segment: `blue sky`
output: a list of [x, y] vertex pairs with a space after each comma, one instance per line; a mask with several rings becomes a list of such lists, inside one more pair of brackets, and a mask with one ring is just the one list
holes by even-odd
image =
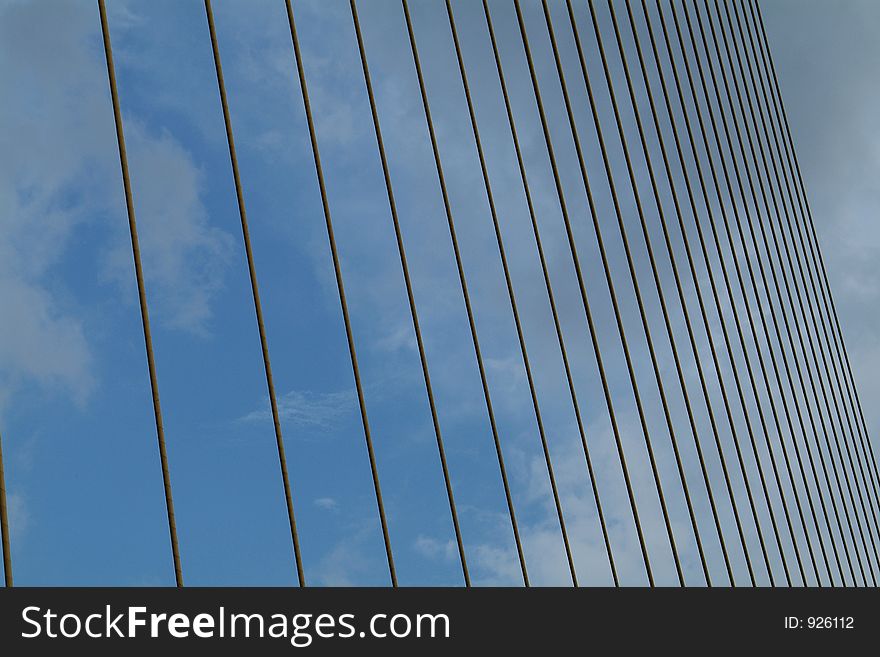
[[[173, 582], [139, 313], [96, 4], [0, 2], [0, 408], [18, 585], [169, 585]], [[110, 20], [153, 325], [185, 581], [193, 585], [290, 585], [296, 580], [248, 278], [203, 3], [110, 2]], [[283, 1], [220, 0], [214, 6], [309, 584], [383, 585], [389, 580]], [[400, 583], [457, 586], [462, 581], [347, 1], [295, 1]], [[361, 2], [361, 16], [470, 567], [475, 584], [519, 584], [519, 571], [399, 2]], [[871, 3], [850, 3], [844, 12], [815, 3], [796, 12], [785, 2], [765, 3], [765, 16], [842, 318], [865, 401], [876, 391], [876, 97], [870, 90]], [[442, 2], [412, 1], [412, 11], [532, 581], [536, 584], [567, 584], [567, 569]], [[611, 584], [480, 4], [453, 2], [581, 583]], [[511, 3], [491, 3], [617, 561], [624, 583], [645, 581]], [[676, 582], [539, 4], [525, 1], [526, 18], [649, 547], [659, 584]], [[687, 581], [702, 579], [564, 7], [551, 6]], [[652, 329], [713, 576], [723, 579], [721, 551], [715, 539], [585, 4], [575, 3]], [[605, 3], [598, 3], [642, 200], [653, 206]], [[680, 310], [672, 317], [718, 500], [725, 499]], [[746, 577], [729, 503], [720, 505], [725, 535], [738, 579]], [[664, 293], [674, 295], [668, 256], [660, 256]], [[652, 222], [654, 249], [661, 252], [660, 229]], [[680, 234], [673, 231], [677, 259], [684, 253]], [[747, 529], [750, 550], [758, 550], [754, 527]], [[730, 431], [722, 437], [732, 465]], [[698, 330], [701, 350], [708, 350], [705, 332]]]

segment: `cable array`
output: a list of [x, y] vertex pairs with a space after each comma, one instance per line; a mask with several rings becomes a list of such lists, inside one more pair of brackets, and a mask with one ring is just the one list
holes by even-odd
[[[510, 191], [492, 177], [492, 152], [481, 131], [479, 102], [491, 93], [503, 106], [505, 136], [515, 151], [515, 176], [528, 212], [529, 245], [541, 271], [541, 303], [547, 302], [607, 564], [615, 587], [622, 584], [620, 551], [625, 523], [632, 522], [645, 575], [650, 586], [657, 585], [658, 564], [673, 566], [675, 581], [685, 587], [697, 570], [702, 585], [713, 586], [723, 563], [723, 579], [731, 587], [746, 579], [750, 585], [876, 586], [880, 575], [880, 474], [834, 301], [758, 0], [570, 0], [480, 5], [486, 23], [475, 33], [460, 32], [453, 0], [442, 0], [448, 25], [447, 40], [474, 151], [551, 495], [547, 506], [553, 510], [572, 586], [579, 586], [577, 557], [581, 550], [553, 455], [558, 436], [549, 429], [538, 370], [544, 364], [530, 355], [507, 229], [510, 219], [497, 201]], [[418, 86], [418, 105], [429, 143], [523, 585], [531, 585], [525, 547], [530, 529], [518, 521], [514, 502], [520, 482], [506, 466], [497, 390], [493, 391], [470, 290], [450, 190], [457, 183], [443, 163], [441, 127], [447, 116], [434, 114], [409, 0], [400, 0], [409, 53]], [[356, 0], [349, 0], [354, 35], [464, 584], [472, 584], [365, 37]], [[391, 583], [399, 585], [330, 201], [292, 0], [284, 2]], [[204, 2], [278, 453], [299, 586], [306, 585], [258, 280], [211, 0]], [[183, 585], [176, 525], [148, 306], [105, 0], [98, 0], [162, 471], [176, 585]], [[583, 311], [584, 329], [568, 325], [548, 243], [549, 207], [563, 234], [560, 247], [575, 276], [578, 322]], [[626, 514], [608, 510], [611, 491], [600, 489], [592, 427], [608, 421], [608, 458], [616, 460], [625, 490]], [[476, 90], [466, 59], [464, 38], [485, 38], [494, 88]], [[590, 350], [602, 390], [601, 401], [580, 396], [572, 353], [581, 343]], [[597, 311], [581, 235], [585, 226], [594, 237], [611, 312]], [[0, 451], [0, 529], [6, 586], [13, 584], [2, 451]], [[528, 99], [538, 123], [525, 123], [510, 81], [518, 73], [527, 78]], [[620, 406], [634, 401], [638, 430], [630, 437]], [[536, 166], [548, 165], [553, 189], [535, 191]], [[649, 489], [659, 505], [659, 518], [646, 518], [643, 497]], [[622, 355], [627, 386], [618, 387], [611, 359]], [[524, 57], [525, 71], [512, 71], [507, 56]], [[498, 28], [500, 10], [513, 26], [511, 35]], [[534, 132], [543, 162], [522, 135]], [[651, 473], [643, 487], [637, 480], [636, 467]], [[590, 578], [600, 563], [580, 563]], [[565, 15], [567, 27], [559, 31], [557, 14]], [[612, 213], [598, 199], [610, 197]]]

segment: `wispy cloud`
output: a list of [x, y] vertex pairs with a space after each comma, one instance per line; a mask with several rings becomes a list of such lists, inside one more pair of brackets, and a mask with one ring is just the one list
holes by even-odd
[[372, 527], [368, 528], [366, 524], [362, 524], [350, 534], [330, 548], [315, 566], [313, 578], [318, 585], [325, 586], [343, 586], [362, 585], [365, 577], [375, 576], [375, 572], [382, 572], [377, 567], [375, 559], [368, 556], [367, 546], [371, 544], [373, 533]]
[[323, 510], [328, 511], [335, 511], [339, 508], [339, 504], [334, 498], [330, 497], [321, 497], [314, 500], [315, 506]]
[[32, 380], [44, 386], [60, 387], [82, 403], [92, 389], [91, 354], [75, 306], [65, 300], [65, 285], [50, 280], [76, 229], [86, 220], [91, 206], [88, 197], [94, 182], [89, 170], [108, 134], [100, 129], [100, 90], [94, 77], [80, 75], [90, 67], [84, 36], [88, 34], [87, 17], [67, 5], [49, 13], [36, 6], [17, 3], [0, 8], [0, 75], [5, 88], [18, 90], [5, 95], [0, 111], [0, 201], [0, 335], [0, 389], [6, 397], [21, 384]]
[[[295, 390], [287, 393], [277, 401], [281, 419], [299, 426], [326, 429], [336, 426], [354, 411], [356, 404], [356, 398], [353, 391], [341, 391], [325, 393]], [[267, 398], [264, 408], [252, 411], [239, 420], [245, 422], [260, 422], [271, 421], [271, 413]]]
[[[188, 152], [167, 131], [154, 135], [138, 121], [128, 121], [127, 130], [135, 198], [138, 213], [139, 233], [147, 282], [156, 300], [159, 320], [171, 327], [201, 334], [207, 333], [215, 297], [223, 285], [223, 273], [230, 259], [234, 242], [231, 235], [211, 225], [202, 200], [202, 175]], [[119, 242], [106, 259], [106, 274], [124, 286], [132, 285], [130, 246], [124, 240]]]
[[[6, 397], [25, 382], [61, 389], [81, 404], [95, 387], [94, 356], [87, 329], [88, 318], [77, 292], [67, 283], [71, 252], [85, 247], [80, 239], [83, 230], [96, 228], [87, 251], [77, 250], [80, 269], [98, 265], [109, 279], [122, 284], [127, 299], [134, 281], [106, 78], [101, 65], [101, 52], [93, 47], [99, 35], [91, 13], [68, 4], [47, 12], [39, 5], [12, 3], [0, 6], [0, 75], [6, 87], [18, 91], [7, 95], [0, 109], [0, 312], [0, 395]], [[170, 133], [149, 131], [134, 117], [128, 117], [127, 129], [146, 273], [157, 318], [166, 326], [198, 333], [206, 332], [216, 294], [223, 284], [222, 271], [230, 251], [231, 238], [210, 226], [201, 197], [200, 171], [190, 155]]]
[[36, 284], [0, 274], [0, 298], [4, 308], [0, 316], [0, 332], [3, 336], [0, 346], [0, 388], [11, 388], [23, 380], [32, 380], [49, 387], [59, 387], [69, 392], [77, 403], [84, 403], [95, 384], [91, 369], [92, 357], [80, 321], [57, 307], [51, 294]]
[[455, 543], [451, 540], [443, 541], [424, 535], [419, 535], [414, 544], [414, 548], [418, 554], [429, 559], [441, 559], [449, 561], [457, 557], [457, 549]]
[[31, 516], [24, 497], [21, 493], [12, 493], [8, 496], [9, 518], [10, 531], [12, 535], [11, 539], [19, 544], [24, 538], [28, 530], [31, 520]]

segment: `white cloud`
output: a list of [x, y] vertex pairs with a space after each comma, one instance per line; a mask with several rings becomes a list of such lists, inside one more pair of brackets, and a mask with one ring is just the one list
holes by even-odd
[[84, 402], [95, 384], [91, 371], [92, 357], [80, 321], [57, 308], [50, 294], [38, 286], [0, 274], [0, 298], [3, 308], [0, 318], [0, 335], [4, 336], [0, 344], [0, 389], [8, 388], [24, 379], [30, 379], [48, 387], [60, 387], [68, 391], [78, 403]]
[[335, 544], [330, 550], [326, 551], [314, 568], [310, 576], [319, 586], [350, 586], [362, 584], [364, 576], [374, 576], [377, 571], [377, 564], [373, 559], [366, 557], [365, 548], [369, 543], [369, 538], [373, 533], [363, 525]]
[[[342, 391], [326, 393], [294, 390], [287, 393], [278, 400], [279, 414], [282, 420], [288, 421], [295, 425], [313, 428], [326, 429], [335, 426], [354, 411], [356, 404], [356, 399], [353, 391]], [[240, 420], [246, 422], [271, 421], [271, 414], [267, 398], [264, 409], [252, 411]]]
[[[79, 402], [84, 402], [95, 384], [93, 368], [94, 354], [86, 328], [85, 310], [66, 281], [73, 254], [79, 258], [77, 266], [86, 274], [92, 264], [79, 233], [89, 228], [88, 249], [103, 250], [104, 269], [132, 290], [133, 273], [107, 82], [95, 8], [66, 3], [49, 10], [31, 3], [6, 3], [0, 7], [0, 78], [8, 92], [0, 108], [0, 327], [0, 392], [5, 399], [21, 384], [31, 382], [63, 390]], [[230, 247], [230, 238], [210, 225], [201, 198], [200, 174], [191, 157], [169, 133], [152, 134], [133, 117], [127, 127], [145, 265], [154, 313], [165, 326], [205, 333]]]
[[401, 325], [395, 328], [389, 328], [385, 335], [377, 338], [375, 342], [377, 349], [390, 352], [396, 352], [404, 350], [411, 351], [415, 351], [418, 346], [414, 331], [411, 325]]
[[91, 189], [90, 167], [107, 133], [101, 132], [96, 80], [80, 73], [90, 67], [83, 38], [88, 32], [84, 16], [70, 5], [59, 6], [55, 12], [46, 12], [33, 5], [11, 4], [0, 9], [0, 77], [5, 88], [18, 90], [5, 95], [0, 111], [0, 263], [0, 329], [4, 338], [0, 344], [0, 387], [7, 396], [21, 382], [35, 381], [43, 385], [60, 386], [81, 402], [92, 388], [91, 354], [75, 309], [65, 302], [63, 285], [49, 283], [50, 274], [63, 255], [74, 231], [86, 220], [87, 194]]
[[[140, 243], [150, 299], [156, 302], [158, 320], [169, 326], [197, 333], [205, 333], [212, 313], [212, 304], [223, 283], [223, 272], [231, 254], [234, 242], [230, 235], [210, 225], [209, 218], [202, 201], [202, 176], [188, 152], [166, 131], [154, 137], [139, 122], [129, 120], [126, 125]], [[107, 257], [107, 273], [123, 285], [133, 285], [131, 248], [127, 241], [122, 239]]]
[[338, 502], [334, 498], [328, 497], [321, 497], [314, 500], [314, 504], [319, 508], [326, 511], [336, 511], [339, 507]]
[[11, 536], [10, 540], [19, 546], [24, 539], [31, 522], [31, 516], [24, 497], [21, 493], [10, 493], [7, 498], [8, 508], [8, 518]]
[[416, 539], [414, 546], [415, 550], [424, 557], [430, 559], [442, 559], [448, 561], [455, 559], [458, 553], [456, 545], [452, 540], [442, 541], [428, 536], [420, 535]]

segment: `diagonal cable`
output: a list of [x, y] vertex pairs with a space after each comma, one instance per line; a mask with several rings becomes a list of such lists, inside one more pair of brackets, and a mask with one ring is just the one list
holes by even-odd
[[288, 471], [276, 394], [272, 372], [266, 331], [247, 216], [228, 103], [212, 7], [210, 0], [205, 0], [205, 7], [218, 85], [239, 213], [255, 312], [257, 322], [264, 368], [269, 397], [286, 505], [294, 553], [295, 563], [299, 585], [304, 586], [305, 580]]
[[182, 588], [183, 579], [174, 509], [163, 422], [145, 286], [130, 178], [119, 98], [106, 9], [105, 0], [98, 0], [98, 4], [113, 112], [130, 234], [147, 359], [163, 481], [167, 515], [176, 585]]
[[[586, 462], [588, 474], [610, 568], [615, 586], [620, 586], [619, 577], [613, 554], [607, 522], [599, 493], [596, 475], [583, 421], [567, 349], [561, 324], [555, 295], [549, 271], [549, 267], [541, 236], [530, 185], [528, 179], [519, 135], [514, 118], [505, 75], [502, 64], [494, 28], [487, 0], [483, 0], [483, 7], [508, 121], [517, 161], [518, 168], [527, 204], [531, 226], [534, 237], [558, 344], [566, 377], [567, 385]], [[628, 470], [624, 460], [621, 464], [627, 479]], [[634, 516], [638, 515], [633, 497], [632, 502]]]
[[286, 9], [298, 76], [305, 112], [317, 179], [319, 186], [325, 223], [334, 269], [335, 278], [345, 329], [346, 337], [366, 444], [371, 467], [371, 471], [390, 577], [393, 584], [397, 584], [396, 574], [385, 510], [379, 480], [367, 410], [345, 290], [341, 266], [332, 219], [313, 115], [293, 9], [290, 0], [285, 0]]
[[467, 104], [471, 126], [478, 155], [483, 180], [509, 299], [528, 384], [535, 417], [551, 487], [553, 498], [573, 585], [578, 586], [578, 580], [568, 533], [558, 490], [539, 402], [513, 285], [496, 206], [476, 117], [475, 110], [450, 0], [445, 0], [458, 66]]

